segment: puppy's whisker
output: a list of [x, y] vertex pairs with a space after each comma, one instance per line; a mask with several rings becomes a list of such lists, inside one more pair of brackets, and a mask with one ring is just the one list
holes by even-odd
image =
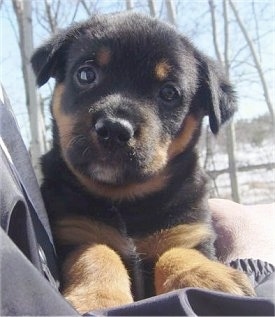
[[85, 136], [81, 135], [77, 135], [71, 139], [68, 145], [70, 147], [77, 143], [77, 142], [86, 141], [86, 140]]
[[89, 146], [88, 148], [87, 146], [82, 153], [81, 156], [84, 157], [85, 157], [85, 156], [90, 150]]

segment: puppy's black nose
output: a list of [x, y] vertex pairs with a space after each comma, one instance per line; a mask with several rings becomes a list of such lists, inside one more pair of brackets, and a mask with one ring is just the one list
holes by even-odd
[[134, 135], [134, 129], [132, 125], [128, 120], [117, 118], [101, 118], [96, 122], [95, 126], [95, 130], [99, 138], [106, 140], [115, 141], [119, 143], [127, 143]]

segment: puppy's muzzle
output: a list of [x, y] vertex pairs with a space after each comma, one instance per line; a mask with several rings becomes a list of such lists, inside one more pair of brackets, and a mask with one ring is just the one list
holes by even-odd
[[121, 144], [125, 144], [131, 140], [134, 136], [135, 131], [133, 126], [128, 120], [120, 118], [99, 118], [95, 124], [95, 130], [97, 134], [97, 136], [100, 140]]

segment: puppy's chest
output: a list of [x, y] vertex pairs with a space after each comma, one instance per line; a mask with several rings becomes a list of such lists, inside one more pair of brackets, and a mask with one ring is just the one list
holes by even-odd
[[[109, 214], [108, 221], [103, 221], [105, 217], [96, 220], [83, 215], [71, 215], [55, 221], [54, 228], [55, 236], [57, 241], [60, 246], [76, 246], [86, 244], [103, 244], [108, 246], [114, 250], [126, 260], [137, 257], [140, 259], [154, 262], [164, 253], [173, 247], [190, 248], [197, 248], [201, 245], [212, 238], [212, 231], [208, 224], [201, 222], [185, 223], [181, 223], [174, 226], [164, 227], [160, 229], [152, 230], [155, 227], [153, 222], [144, 224], [132, 222], [130, 226], [136, 227], [129, 232], [128, 223], [124, 221], [122, 216], [114, 207]], [[151, 232], [143, 229], [151, 224]]]
[[[82, 215], [72, 215], [61, 218], [55, 222], [54, 231], [59, 250], [68, 250], [86, 245], [95, 246], [99, 244], [108, 246], [120, 256], [128, 270], [130, 276], [133, 283], [132, 288], [136, 299], [140, 299], [150, 296], [154, 294], [152, 278], [155, 263], [162, 254], [174, 247], [187, 248], [200, 248], [204, 243], [208, 244], [212, 236], [212, 232], [208, 225], [201, 222], [187, 223], [183, 223], [167, 228], [159, 229], [149, 233], [145, 231], [141, 223], [131, 222], [131, 224], [136, 226], [135, 234], [129, 234], [127, 225], [122, 216], [115, 207], [111, 207], [108, 213], [108, 222], [103, 221], [104, 217], [96, 220], [90, 217]], [[154, 228], [154, 223], [152, 219], [150, 225]], [[144, 223], [145, 227], [149, 224]]]

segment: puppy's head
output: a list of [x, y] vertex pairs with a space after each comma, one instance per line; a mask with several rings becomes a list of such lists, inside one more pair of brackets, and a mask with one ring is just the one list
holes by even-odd
[[203, 115], [208, 115], [213, 133], [217, 133], [221, 124], [230, 118], [234, 111], [235, 98], [231, 86], [225, 79], [222, 73], [210, 60], [195, 49], [189, 41], [169, 25], [139, 14], [116, 14], [96, 16], [83, 23], [75, 25], [61, 32], [35, 51], [31, 61], [40, 87], [53, 77], [57, 80], [52, 105], [56, 146], [60, 147], [62, 155], [68, 166], [81, 182], [98, 193], [115, 198], [121, 198], [130, 191], [129, 195], [137, 196], [157, 189], [162, 186], [166, 177], [166, 168], [173, 159], [181, 155], [193, 145], [198, 133]]

